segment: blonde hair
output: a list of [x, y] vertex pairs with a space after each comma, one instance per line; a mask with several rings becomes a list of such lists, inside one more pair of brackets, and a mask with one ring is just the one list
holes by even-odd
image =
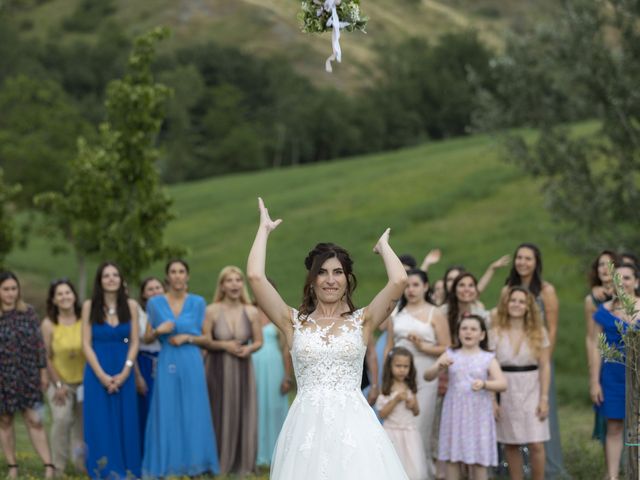
[[498, 306], [495, 327], [498, 332], [509, 330], [511, 326], [508, 311], [508, 304], [514, 292], [520, 292], [524, 293], [526, 297], [527, 308], [524, 317], [524, 323], [525, 339], [536, 358], [540, 353], [544, 339], [544, 326], [539, 308], [532, 293], [524, 287], [520, 286], [515, 286], [508, 289], [507, 295], [503, 295]]
[[240, 299], [241, 303], [247, 305], [252, 304], [246, 285], [244, 274], [240, 268], [236, 266], [231, 265], [223, 268], [220, 272], [218, 276], [216, 288], [213, 299], [213, 303], [221, 302], [225, 298], [225, 294], [222, 288], [222, 285], [227, 276], [231, 274], [236, 274], [240, 276], [243, 283]]

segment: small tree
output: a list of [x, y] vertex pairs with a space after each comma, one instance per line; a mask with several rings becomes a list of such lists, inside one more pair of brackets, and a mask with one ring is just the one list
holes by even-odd
[[[483, 130], [498, 130], [515, 126], [528, 126], [537, 130], [534, 142], [529, 142], [521, 131], [507, 135], [507, 156], [527, 172], [542, 180], [548, 208], [561, 227], [561, 238], [573, 252], [592, 258], [593, 252], [607, 248], [633, 248], [640, 244], [640, 155], [640, 97], [637, 86], [640, 75], [640, 3], [626, 0], [564, 0], [562, 11], [553, 24], [539, 26], [535, 32], [511, 39], [504, 54], [492, 62], [496, 87], [480, 94], [482, 106], [476, 113], [476, 122]], [[595, 124], [589, 135], [576, 135], [570, 122], [578, 119], [593, 119]]]
[[20, 185], [10, 186], [5, 183], [3, 170], [0, 167], [0, 270], [5, 268], [4, 262], [5, 258], [15, 244], [14, 223], [9, 211], [13, 201], [20, 189]]
[[615, 290], [615, 297], [618, 301], [622, 311], [628, 320], [629, 328], [625, 328], [621, 322], [618, 326], [624, 348], [624, 354], [613, 345], [608, 344], [604, 332], [599, 335], [599, 348], [604, 362], [615, 362], [625, 364], [626, 383], [625, 388], [625, 430], [626, 436], [624, 445], [628, 448], [627, 465], [627, 478], [631, 480], [638, 480], [640, 472], [640, 457], [639, 453], [640, 439], [640, 334], [638, 313], [640, 313], [635, 307], [635, 300], [624, 291], [619, 273], [615, 271], [614, 265], [610, 262], [609, 270], [612, 277]]
[[138, 38], [129, 57], [128, 72], [123, 79], [113, 81], [108, 85], [106, 98], [107, 120], [99, 127], [99, 138], [95, 145], [90, 145], [81, 138], [78, 143], [78, 154], [72, 163], [63, 194], [50, 192], [37, 197], [36, 203], [48, 213], [49, 225], [61, 230], [76, 252], [79, 269], [79, 287], [83, 293], [86, 282], [86, 260], [90, 255], [118, 262], [127, 278], [136, 281], [143, 270], [157, 260], [179, 252], [177, 248], [166, 245], [163, 238], [164, 229], [172, 217], [170, 210], [171, 201], [160, 187], [158, 174], [155, 167], [158, 152], [154, 145], [164, 117], [164, 108], [172, 90], [154, 81], [151, 69], [156, 43], [168, 35], [168, 29], [158, 28]]

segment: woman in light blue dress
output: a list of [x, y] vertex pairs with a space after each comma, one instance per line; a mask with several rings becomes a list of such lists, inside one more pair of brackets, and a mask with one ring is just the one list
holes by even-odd
[[291, 388], [292, 378], [292, 365], [289, 350], [280, 341], [277, 328], [262, 311], [259, 311], [263, 334], [263, 347], [252, 355], [255, 377], [257, 386], [258, 408], [258, 444], [257, 465], [270, 465], [273, 452], [276, 442], [289, 409], [288, 393]]
[[217, 474], [219, 470], [215, 437], [211, 417], [202, 356], [199, 347], [205, 345], [208, 340], [202, 334], [206, 306], [203, 297], [187, 293], [188, 266], [184, 261], [176, 260], [168, 262], [166, 269], [168, 288], [166, 295], [161, 295], [151, 298], [147, 304], [148, 322], [146, 335], [158, 338], [162, 346], [158, 358], [156, 377], [146, 428], [143, 465], [143, 478], [154, 478], [174, 476], [195, 476], [210, 472]]

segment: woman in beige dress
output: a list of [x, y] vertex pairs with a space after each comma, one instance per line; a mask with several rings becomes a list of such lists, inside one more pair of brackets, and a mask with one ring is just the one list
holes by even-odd
[[255, 471], [257, 451], [257, 403], [256, 386], [251, 354], [259, 349], [263, 344], [262, 329], [257, 309], [251, 304], [246, 288], [242, 271], [236, 266], [227, 266], [220, 272], [213, 302], [206, 309], [206, 324], [210, 330], [211, 339], [209, 343], [205, 363], [213, 423], [219, 452], [220, 474], [234, 473], [242, 475]]
[[526, 288], [520, 286], [510, 287], [497, 309], [489, 336], [490, 346], [495, 352], [496, 356], [508, 381], [508, 390], [501, 394], [497, 418], [497, 440], [505, 446], [505, 454], [509, 467], [510, 479], [519, 480], [523, 478], [523, 461], [519, 447], [527, 444], [530, 453], [532, 476], [532, 480], [540, 480], [544, 479], [545, 463], [545, 454], [544, 443], [550, 439], [549, 422], [548, 418], [549, 408], [548, 396], [550, 379], [550, 342], [534, 297]]

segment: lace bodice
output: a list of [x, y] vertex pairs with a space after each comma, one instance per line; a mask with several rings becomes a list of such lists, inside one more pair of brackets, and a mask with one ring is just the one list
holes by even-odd
[[294, 336], [291, 352], [295, 371], [299, 394], [314, 392], [348, 392], [359, 391], [361, 382], [363, 363], [366, 348], [362, 336], [362, 324], [363, 308], [355, 312], [339, 326], [332, 324], [323, 327], [310, 318], [303, 322], [299, 320], [297, 310], [293, 311]]

